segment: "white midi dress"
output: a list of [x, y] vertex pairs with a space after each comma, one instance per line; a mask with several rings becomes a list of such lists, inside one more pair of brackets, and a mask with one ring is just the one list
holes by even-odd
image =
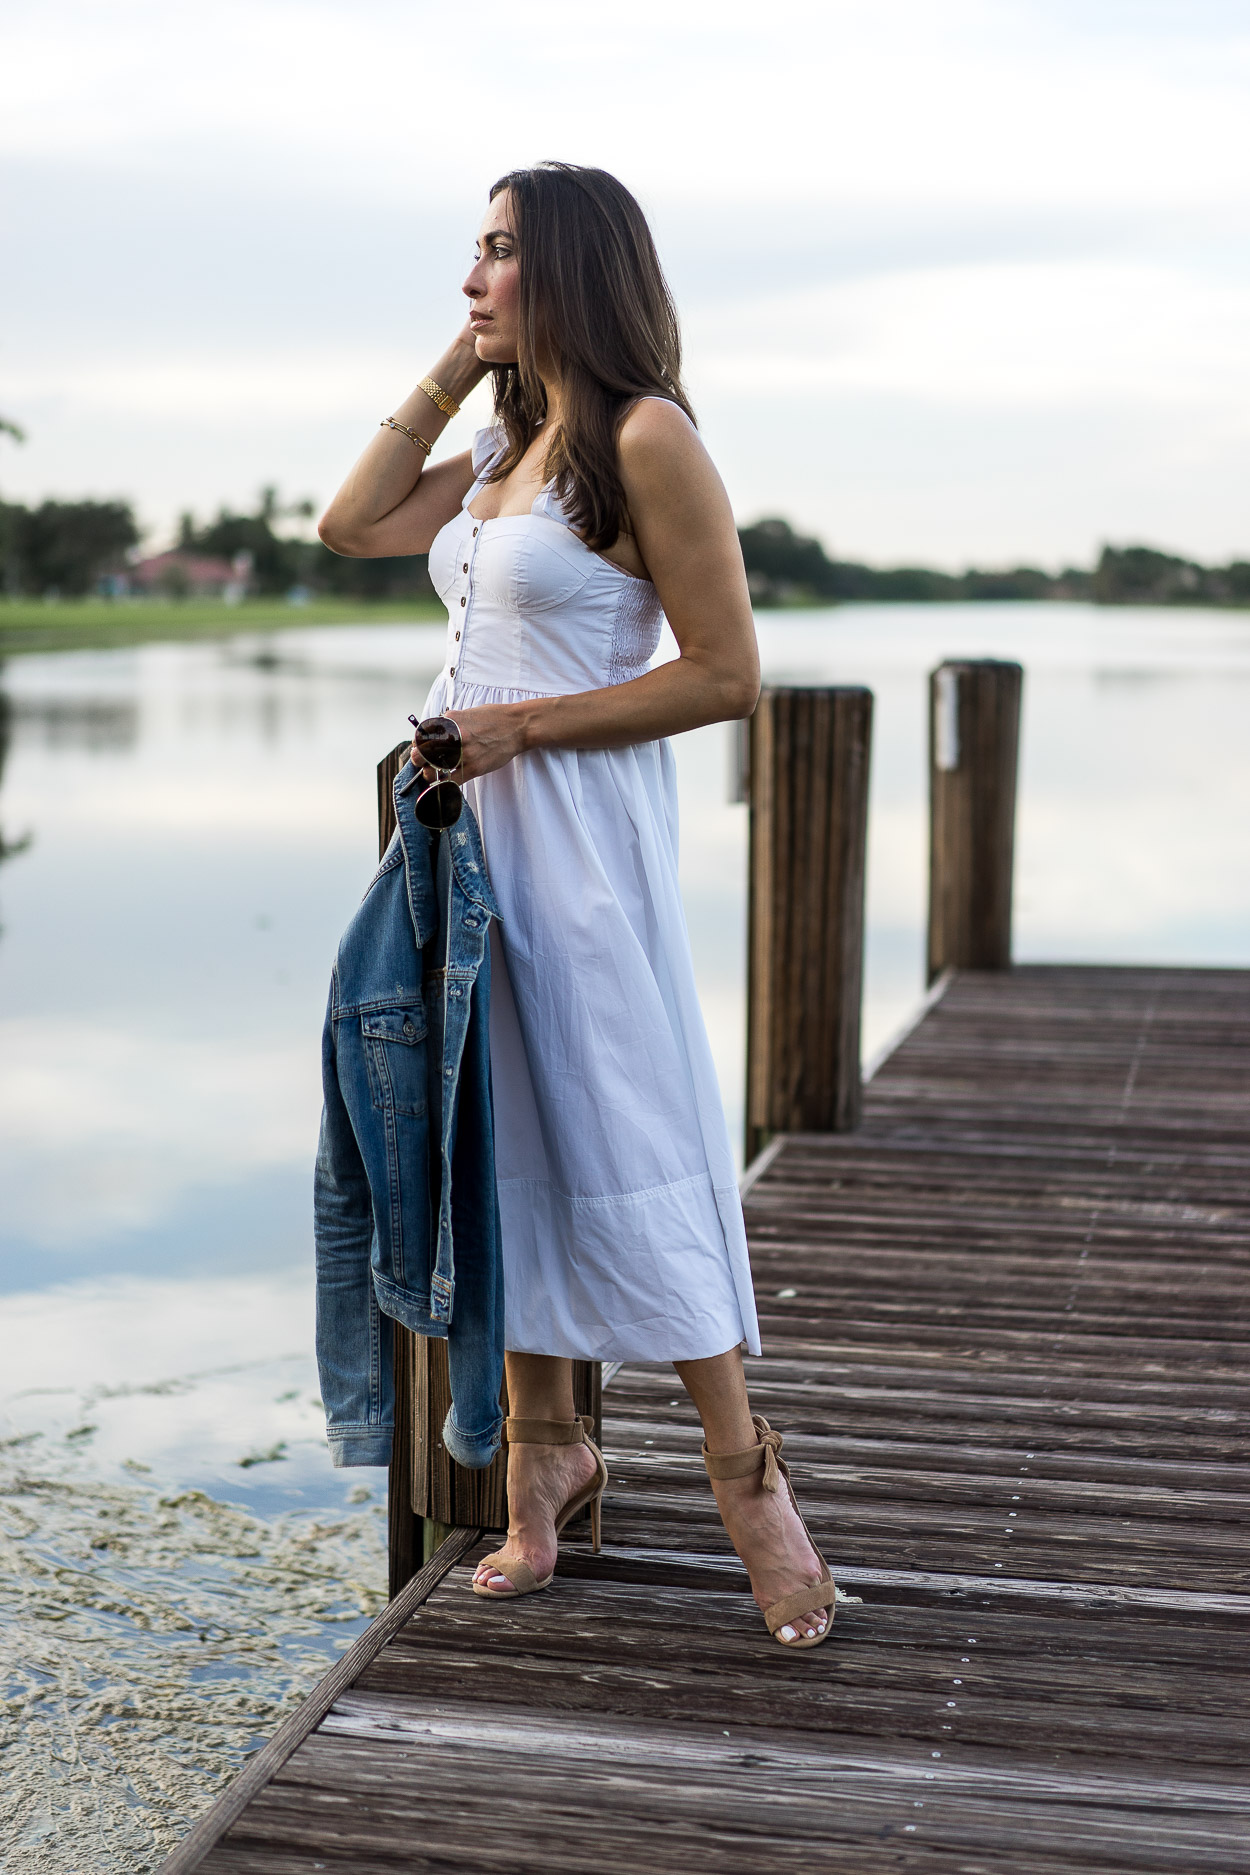
[[[490, 1044], [509, 1350], [590, 1359], [664, 1361], [710, 1357], [738, 1345], [760, 1352], [746, 1237], [722, 1103], [697, 995], [678, 881], [675, 764], [667, 740], [608, 750], [538, 749], [467, 785], [502, 919], [492, 930]], [[468, 511], [504, 442], [493, 428], [474, 439], [475, 480], [459, 514], [437, 534], [428, 569], [449, 614], [446, 662], [425, 703], [425, 714], [603, 688], [648, 670], [663, 622], [655, 587], [595, 554], [566, 524], [553, 489], [544, 489], [528, 514], [479, 521]]]

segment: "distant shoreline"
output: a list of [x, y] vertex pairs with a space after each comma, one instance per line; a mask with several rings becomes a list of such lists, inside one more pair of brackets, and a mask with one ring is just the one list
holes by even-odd
[[[280, 598], [252, 598], [230, 606], [221, 600], [107, 599], [94, 596], [54, 601], [0, 598], [0, 657], [43, 652], [120, 648], [145, 644], [221, 640], [251, 633], [267, 634], [304, 628], [353, 627], [388, 624], [444, 625], [447, 613], [438, 601], [315, 597], [297, 605]], [[1089, 599], [1054, 595], [990, 597], [973, 601], [959, 593], [920, 600], [887, 598], [833, 600], [819, 596], [789, 595], [779, 601], [754, 596], [755, 610], [800, 614], [858, 604], [883, 609], [898, 605], [1007, 604], [1016, 605], [1097, 603]], [[1151, 609], [1177, 610], [1194, 601], [1176, 600], [1156, 605]], [[1248, 603], [1224, 609], [1250, 609]]]
[[351, 626], [370, 623], [443, 623], [447, 613], [438, 601], [317, 597], [296, 605], [283, 598], [253, 598], [231, 606], [219, 599], [111, 599], [92, 597], [56, 600], [0, 598], [0, 656], [25, 652], [109, 648], [153, 642], [223, 639], [254, 631], [269, 632], [308, 627]]
[[879, 608], [922, 605], [938, 608], [953, 605], [1084, 605], [1102, 611], [1128, 609], [1218, 611], [1250, 611], [1250, 597], [1215, 601], [1186, 596], [1164, 599], [1097, 600], [1092, 595], [1067, 592], [1020, 593], [1016, 592], [973, 593], [958, 591], [904, 597], [869, 595], [833, 598], [807, 595], [763, 596], [752, 589], [752, 602], [755, 612], [833, 610], [849, 606], [859, 606]]
[[[345, 624], [360, 618], [440, 618], [425, 554], [360, 559], [335, 555], [319, 541], [276, 532], [279, 523], [312, 518], [311, 501], [282, 504], [275, 487], [266, 487], [250, 516], [223, 509], [205, 526], [184, 513], [175, 547], [140, 557], [141, 530], [130, 503], [120, 500], [45, 501], [36, 508], [0, 501], [0, 650], [71, 644], [74, 629], [96, 644], [225, 635], [247, 628], [282, 629], [301, 624]], [[767, 518], [737, 529], [752, 604], [762, 608], [798, 609], [850, 603], [1086, 602], [1095, 604], [1250, 609], [1250, 559], [1213, 567], [1144, 545], [1104, 546], [1094, 567], [1049, 571], [1032, 565], [948, 572], [913, 564], [885, 567], [830, 557], [820, 539], [800, 534], [783, 518]]]

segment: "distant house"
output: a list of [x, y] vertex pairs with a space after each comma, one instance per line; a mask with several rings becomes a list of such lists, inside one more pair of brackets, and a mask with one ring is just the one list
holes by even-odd
[[246, 595], [252, 570], [252, 556], [245, 552], [234, 555], [232, 559], [202, 555], [191, 551], [174, 549], [140, 560], [128, 569], [128, 587], [135, 593], [173, 597], [218, 598], [228, 603], [236, 603]]

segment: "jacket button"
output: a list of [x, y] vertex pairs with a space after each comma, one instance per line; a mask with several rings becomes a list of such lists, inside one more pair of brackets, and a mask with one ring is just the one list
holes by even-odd
[[403, 1025], [403, 1033], [408, 1037], [416, 1034], [415, 1025], [410, 1021], [406, 1021]]

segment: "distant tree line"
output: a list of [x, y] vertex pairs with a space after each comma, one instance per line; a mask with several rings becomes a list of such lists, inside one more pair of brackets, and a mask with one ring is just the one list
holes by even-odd
[[1211, 568], [1143, 546], [1123, 549], [1104, 548], [1092, 581], [1092, 596], [1098, 604], [1250, 606], [1250, 561], [1239, 560], [1222, 567]]
[[[313, 509], [309, 501], [282, 506], [274, 488], [265, 488], [250, 515], [222, 507], [214, 519], [201, 524], [189, 511], [181, 516], [174, 554], [160, 557], [167, 563], [161, 590], [173, 598], [188, 591], [188, 580], [179, 578], [180, 566], [207, 559], [229, 562], [246, 555], [248, 591], [261, 596], [283, 595], [295, 589], [367, 599], [433, 597], [424, 555], [353, 560], [335, 555], [320, 542], [277, 531], [281, 522], [310, 519]], [[124, 590], [142, 534], [131, 505], [123, 501], [46, 502], [36, 507], [0, 502], [0, 585], [8, 595], [80, 597], [101, 590]]]
[[282, 594], [301, 586], [313, 592], [367, 599], [435, 597], [424, 555], [358, 559], [335, 555], [322, 542], [277, 534], [273, 523], [282, 519], [309, 520], [315, 511], [312, 502], [301, 501], [284, 508], [279, 503], [275, 488], [263, 488], [255, 514], [238, 515], [223, 507], [214, 520], [200, 527], [189, 512], [181, 517], [177, 549], [189, 553], [227, 559], [243, 552], [251, 556], [253, 590], [264, 595]]
[[[1102, 604], [1250, 606], [1250, 560], [1214, 568], [1144, 547], [1104, 548], [1094, 570], [1068, 568], [1056, 574], [1033, 567], [948, 573], [916, 566], [881, 568], [829, 557], [819, 539], [800, 535], [783, 519], [766, 519], [738, 530], [752, 597], [761, 606], [857, 602], [934, 602], [996, 600], [1084, 600]], [[244, 566], [247, 591], [263, 596], [289, 594], [294, 590], [364, 599], [433, 597], [424, 555], [358, 560], [335, 555], [320, 542], [281, 530], [282, 524], [310, 520], [314, 507], [306, 501], [283, 505], [273, 487], [262, 490], [255, 511], [246, 515], [222, 506], [213, 520], [200, 523], [191, 512], [181, 516], [175, 549], [161, 557], [161, 590], [173, 596], [190, 589], [182, 569], [212, 561]], [[125, 590], [142, 534], [130, 503], [119, 501], [0, 503], [0, 585], [8, 595], [77, 597], [101, 590]]]
[[124, 565], [126, 554], [138, 544], [141, 535], [130, 504], [120, 501], [44, 502], [36, 507], [0, 502], [0, 584], [10, 596], [60, 593], [77, 597], [95, 590], [102, 575], [114, 567]]
[[1084, 600], [1102, 604], [1250, 606], [1250, 561], [1236, 561], [1223, 568], [1210, 568], [1144, 547], [1104, 548], [1094, 571], [1068, 567], [1056, 575], [1028, 565], [999, 571], [970, 568], [958, 575], [920, 567], [875, 568], [861, 563], [828, 558], [821, 541], [797, 534], [785, 520], [767, 519], [738, 531], [752, 597], [757, 605], [857, 602], [921, 602], [1011, 600]]

